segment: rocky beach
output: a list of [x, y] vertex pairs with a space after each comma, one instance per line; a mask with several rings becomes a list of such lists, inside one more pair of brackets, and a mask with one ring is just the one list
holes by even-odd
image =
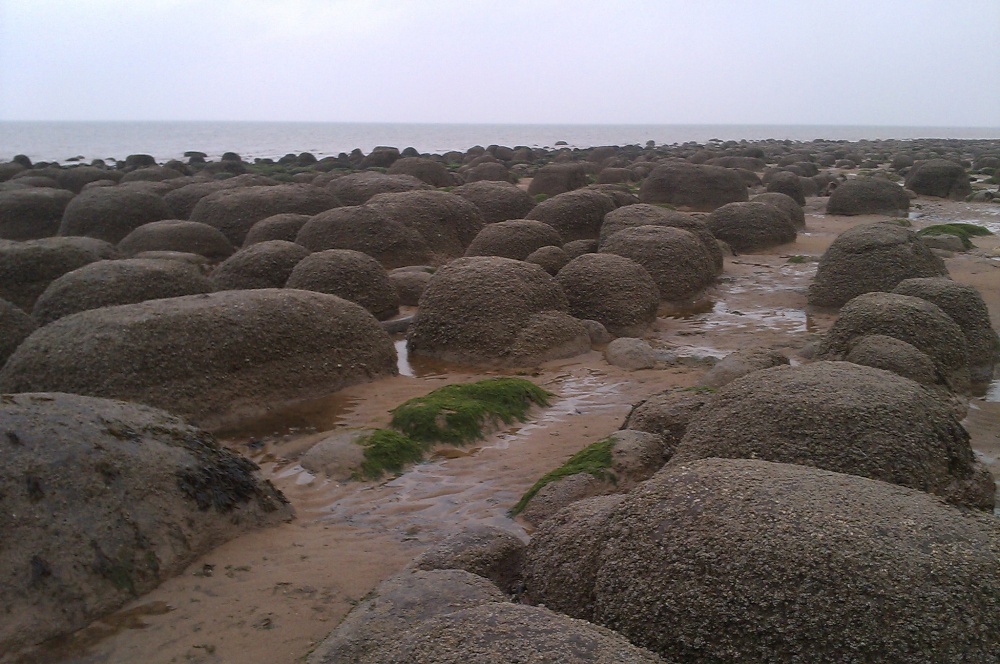
[[1000, 139], [887, 140], [752, 140], [586, 147], [481, 146], [436, 154], [389, 147], [324, 156], [301, 151], [273, 160], [193, 152], [166, 162], [145, 154], [66, 165], [16, 157], [0, 164], [0, 438], [11, 461], [0, 474], [1, 662], [480, 662], [995, 661], [1000, 654], [1000, 369]]

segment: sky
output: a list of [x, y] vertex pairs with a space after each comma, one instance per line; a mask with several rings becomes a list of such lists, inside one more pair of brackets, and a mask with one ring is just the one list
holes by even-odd
[[159, 120], [611, 124], [766, 124], [1000, 127], [1000, 0], [101, 0], [0, 0], [0, 120]]

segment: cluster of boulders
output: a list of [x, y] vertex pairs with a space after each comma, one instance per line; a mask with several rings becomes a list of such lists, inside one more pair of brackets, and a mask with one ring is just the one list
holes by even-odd
[[[720, 277], [726, 254], [773, 251], [803, 230], [806, 197], [828, 196], [827, 214], [905, 214], [914, 195], [961, 199], [984, 190], [1000, 165], [996, 144], [985, 142], [712, 142], [705, 144], [544, 149], [496, 146], [434, 156], [386, 147], [319, 159], [308, 153], [248, 163], [230, 152], [214, 163], [200, 153], [160, 165], [148, 154], [69, 168], [17, 158], [0, 166], [0, 439], [15, 460], [0, 481], [0, 519], [11, 544], [0, 550], [9, 618], [0, 632], [0, 650], [16, 650], [73, 630], [149, 589], [239, 530], [290, 518], [288, 506], [251, 463], [218, 447], [197, 425], [216, 430], [258, 413], [398, 372], [390, 330], [408, 328], [408, 351], [415, 356], [479, 366], [529, 366], [607, 345], [626, 356], [656, 320], [660, 305], [690, 303]], [[950, 281], [941, 259], [905, 226], [886, 221], [845, 232], [822, 258], [808, 297], [814, 306], [843, 307], [814, 364], [793, 367], [777, 352], [747, 351], [721, 361], [696, 389], [658, 394], [635, 407], [621, 431], [599, 443], [608, 465], [541, 485], [522, 513], [540, 528], [528, 545], [497, 532], [467, 534], [379, 588], [313, 656], [313, 661], [466, 661], [471, 651], [495, 661], [665, 661], [740, 657], [765, 660], [977, 657], [998, 649], [997, 526], [984, 517], [957, 509], [992, 507], [994, 482], [973, 456], [957, 415], [971, 383], [988, 380], [1000, 358], [1000, 345], [978, 292]], [[401, 307], [416, 307], [412, 319], [399, 319]]]

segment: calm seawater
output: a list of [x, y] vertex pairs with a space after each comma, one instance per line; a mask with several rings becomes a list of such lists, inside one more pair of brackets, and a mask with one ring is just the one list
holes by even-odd
[[518, 125], [234, 122], [0, 122], [0, 161], [6, 161], [18, 154], [25, 154], [35, 161], [64, 161], [73, 157], [122, 159], [132, 153], [149, 153], [160, 161], [182, 157], [185, 151], [199, 150], [216, 159], [229, 150], [247, 159], [271, 157], [306, 151], [322, 157], [359, 148], [367, 154], [376, 146], [415, 147], [420, 152], [441, 153], [451, 150], [463, 151], [473, 146], [494, 144], [510, 146], [551, 147], [558, 141], [565, 141], [570, 147], [639, 144], [652, 140], [661, 145], [692, 141], [784, 139], [807, 141], [819, 138], [837, 140], [941, 138], [1000, 138], [1000, 128], [722, 125]]

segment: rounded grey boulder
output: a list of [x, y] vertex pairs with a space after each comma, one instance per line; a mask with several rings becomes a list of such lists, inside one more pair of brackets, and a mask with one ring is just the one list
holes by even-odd
[[360, 306], [332, 295], [288, 289], [268, 289], [195, 295], [92, 310], [68, 316], [37, 330], [20, 345], [0, 372], [0, 392], [53, 391], [126, 399], [170, 410], [211, 429], [267, 408], [332, 393], [341, 388], [397, 373], [393, 343], [374, 317]]
[[0, 238], [21, 241], [53, 236], [58, 232], [65, 209], [75, 195], [69, 191], [44, 187], [34, 187], [4, 191], [0, 191]]
[[372, 257], [357, 251], [338, 249], [331, 249], [310, 254], [296, 264], [284, 287], [326, 293], [357, 303], [369, 311], [379, 320], [391, 318], [399, 313], [399, 298], [383, 267]]
[[212, 282], [217, 290], [240, 290], [284, 287], [295, 266], [311, 253], [308, 249], [296, 243], [280, 240], [271, 240], [254, 244], [239, 250], [215, 268], [211, 275]]
[[234, 248], [223, 234], [218, 229], [203, 223], [180, 220], [163, 220], [145, 224], [132, 231], [118, 243], [117, 248], [126, 256], [133, 256], [139, 253], [149, 251], [169, 251], [198, 254], [214, 261], [222, 260], [234, 253]]
[[51, 282], [64, 274], [94, 261], [119, 257], [117, 250], [109, 243], [91, 238], [77, 237], [55, 237], [21, 242], [0, 240], [0, 297], [28, 312], [32, 310], [36, 300]]
[[546, 246], [562, 246], [562, 240], [557, 230], [550, 225], [540, 221], [517, 219], [488, 224], [478, 233], [466, 250], [465, 256], [499, 256], [523, 261], [534, 251]]
[[655, 320], [660, 299], [656, 284], [646, 269], [631, 259], [609, 253], [583, 254], [572, 260], [556, 274], [569, 303], [569, 313], [577, 318], [599, 321], [608, 331], [617, 336], [635, 337], [644, 334]]
[[827, 214], [836, 215], [854, 215], [877, 214], [893, 216], [906, 216], [910, 206], [910, 200], [903, 188], [888, 180], [870, 177], [863, 177], [848, 180], [835, 188], [828, 199], [826, 210]]
[[470, 201], [478, 207], [486, 224], [515, 219], [522, 219], [536, 206], [536, 202], [527, 192], [508, 182], [482, 181], [472, 181], [453, 189], [451, 193]]
[[669, 203], [681, 208], [709, 212], [728, 203], [748, 200], [747, 187], [736, 170], [718, 166], [698, 165], [680, 161], [658, 165], [642, 182], [639, 197], [643, 203]]
[[763, 202], [734, 202], [719, 207], [708, 216], [707, 225], [716, 238], [725, 242], [736, 251], [749, 253], [796, 241], [797, 233], [796, 229], [786, 213], [774, 206]]
[[630, 259], [646, 269], [656, 284], [661, 299], [668, 301], [681, 301], [695, 296], [715, 280], [716, 270], [714, 262], [700, 239], [691, 232], [679, 228], [655, 226], [640, 226], [619, 231], [607, 239], [599, 252], [614, 254]]
[[116, 186], [90, 189], [79, 194], [67, 204], [62, 217], [58, 234], [64, 236], [84, 236], [103, 240], [113, 244], [118, 243], [132, 231], [144, 224], [170, 218], [172, 213], [162, 198], [154, 194], [124, 189]]
[[913, 231], [891, 222], [879, 222], [854, 227], [840, 234], [822, 255], [815, 277], [808, 290], [808, 300], [811, 305], [826, 307], [840, 307], [858, 295], [874, 291], [890, 291], [907, 278], [948, 276], [944, 262], [924, 245]]

